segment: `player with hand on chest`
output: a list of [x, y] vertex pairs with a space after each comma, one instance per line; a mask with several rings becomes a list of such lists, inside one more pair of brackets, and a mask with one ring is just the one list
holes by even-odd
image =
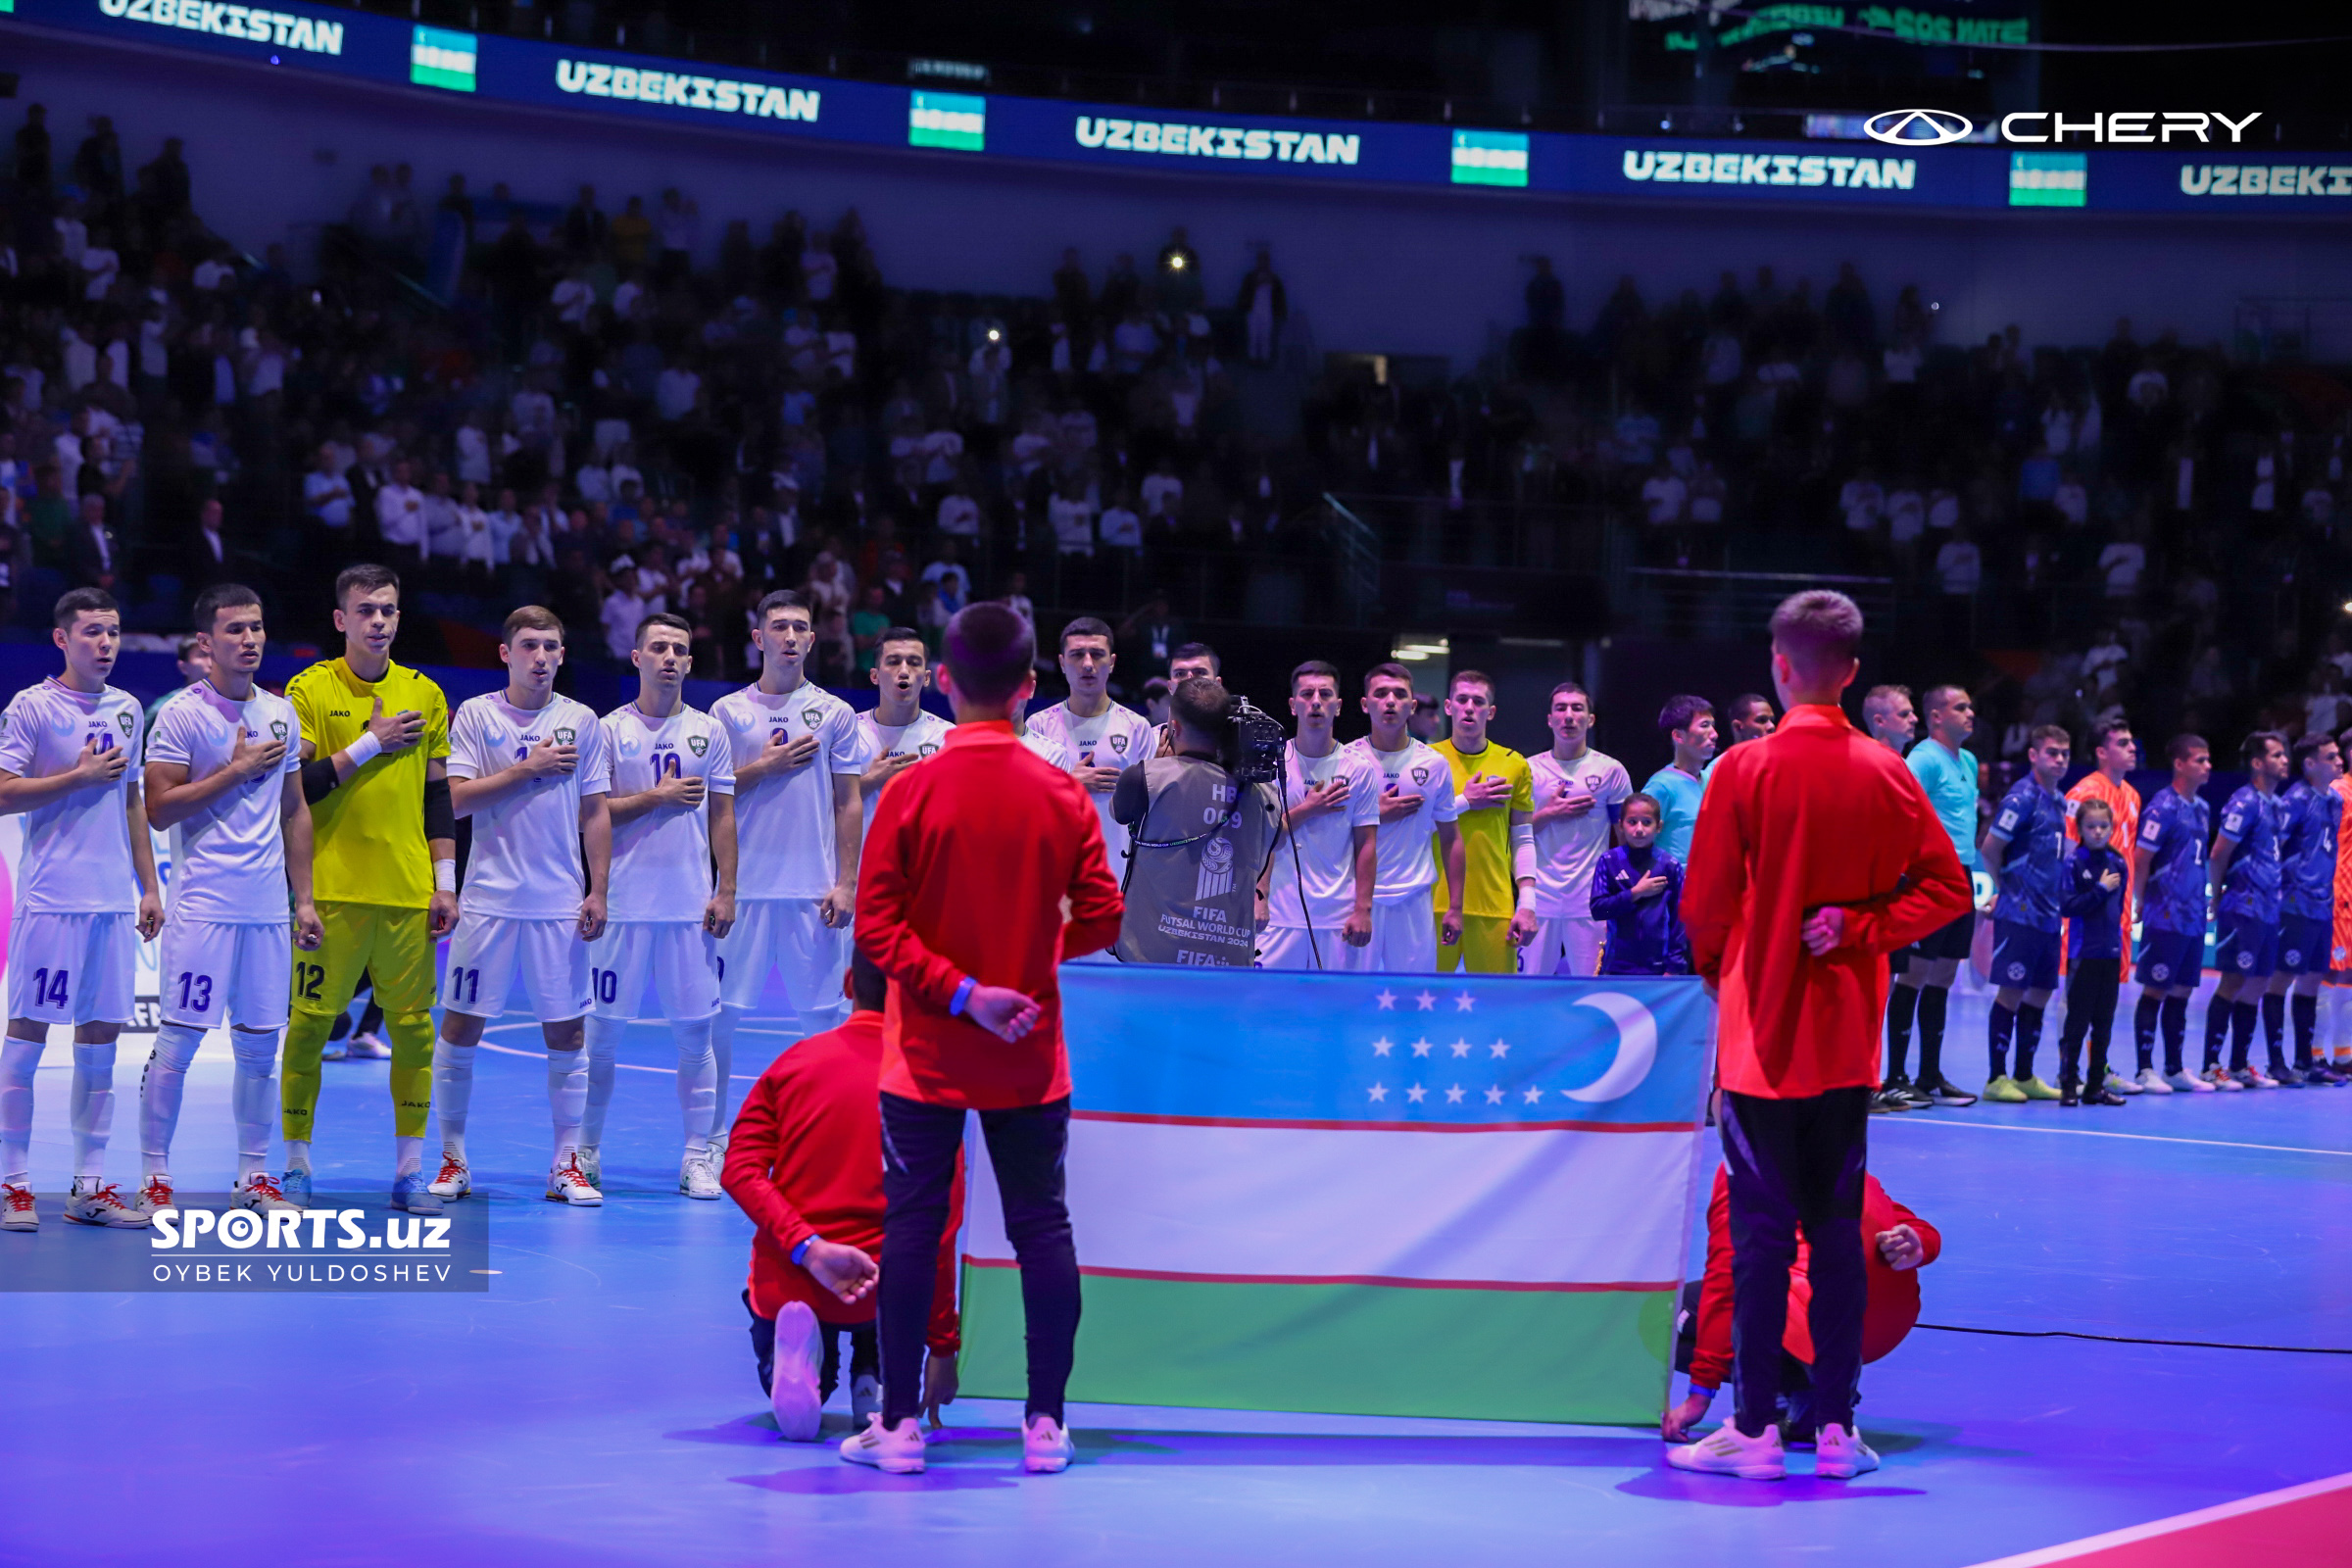
[[[2205, 1079], [2220, 1090], [2276, 1089], [2278, 1081], [2249, 1064], [2259, 1003], [2278, 968], [2281, 911], [2281, 809], [2278, 796], [2290, 765], [2287, 742], [2278, 732], [2262, 731], [2249, 735], [2240, 750], [2250, 780], [2225, 805], [2211, 852], [2209, 872], [2218, 911], [2215, 962], [2221, 976], [2207, 1012], [2204, 1049]], [[2225, 1032], [2230, 1037], [2229, 1067], [2220, 1060]]]
[[[2060, 1092], [2034, 1073], [2034, 1062], [2047, 1004], [2058, 983], [2063, 900], [2067, 884], [2067, 806], [2056, 790], [2071, 759], [2071, 734], [2060, 726], [2045, 725], [2034, 728], [2028, 740], [2029, 774], [2005, 796], [1980, 846], [1981, 858], [1999, 887], [1990, 976], [1998, 989], [1987, 1018], [1990, 1075], [1984, 1099], [1996, 1103], [2060, 1099]], [[2012, 1034], [2015, 1039], [2015, 1074], [2007, 1064]]]
[[[1406, 728], [1417, 704], [1409, 674], [1400, 663], [1376, 664], [1366, 675], [1362, 703], [1371, 730], [1346, 750], [1372, 764], [1381, 776], [1376, 844], [1376, 881], [1371, 911], [1371, 942], [1358, 952], [1355, 967], [1366, 972], [1435, 973], [1439, 947], [1460, 941], [1466, 848], [1455, 824], [1459, 813], [1451, 769], [1433, 748], [1413, 738]], [[1433, 926], [1428, 906], [1439, 872], [1438, 856], [1442, 856], [1451, 902]]]
[[1266, 921], [1258, 939], [1258, 968], [1347, 970], [1356, 966], [1355, 956], [1371, 940], [1371, 901], [1377, 874], [1378, 801], [1384, 779], [1368, 760], [1338, 745], [1334, 733], [1341, 703], [1338, 669], [1325, 662], [1309, 660], [1293, 670], [1291, 706], [1298, 730], [1286, 748], [1283, 775], [1285, 844], [1278, 844], [1268, 862], [1264, 894]]
[[1529, 759], [1533, 811], [1534, 881], [1531, 888], [1534, 936], [1521, 948], [1520, 972], [1533, 975], [1566, 974], [1589, 976], [1598, 973], [1603, 922], [1592, 914], [1591, 897], [1594, 868], [1611, 848], [1613, 830], [1626, 800], [1634, 793], [1629, 774], [1620, 761], [1592, 748], [1589, 743], [1594, 716], [1589, 695], [1581, 684], [1569, 680], [1554, 687], [1546, 719], [1554, 738], [1551, 748]]
[[[1158, 741], [1147, 717], [1110, 700], [1107, 685], [1116, 662], [1110, 626], [1095, 616], [1080, 616], [1065, 624], [1060, 635], [1059, 664], [1070, 691], [1065, 701], [1028, 716], [1028, 731], [1033, 737], [1057, 744], [1095, 806], [1113, 875], [1124, 878], [1131, 837], [1130, 828], [1114, 819], [1110, 796], [1123, 769], [1153, 755]], [[1107, 950], [1072, 961], [1116, 962]]]
[[857, 725], [865, 762], [860, 781], [864, 829], [870, 829], [879, 793], [899, 773], [939, 750], [953, 726], [920, 707], [920, 696], [931, 684], [927, 646], [918, 630], [895, 626], [881, 633], [873, 678], [880, 694], [875, 708], [858, 716]]

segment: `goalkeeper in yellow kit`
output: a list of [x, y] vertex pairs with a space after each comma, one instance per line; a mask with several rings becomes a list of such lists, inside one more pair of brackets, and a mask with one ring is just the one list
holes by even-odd
[[308, 1203], [312, 1193], [311, 1143], [323, 1046], [364, 971], [370, 972], [391, 1047], [390, 1087], [395, 1106], [396, 1169], [391, 1204], [416, 1214], [441, 1211], [421, 1165], [432, 1080], [435, 941], [457, 923], [455, 819], [444, 763], [450, 750], [447, 699], [433, 682], [389, 658], [400, 620], [400, 580], [384, 566], [359, 564], [337, 576], [335, 623], [346, 642], [344, 655], [303, 670], [285, 688], [301, 721], [304, 789], [315, 822], [314, 885], [324, 939], [315, 952], [297, 956], [281, 1077], [281, 1108], [288, 1166], [282, 1185], [293, 1201]]

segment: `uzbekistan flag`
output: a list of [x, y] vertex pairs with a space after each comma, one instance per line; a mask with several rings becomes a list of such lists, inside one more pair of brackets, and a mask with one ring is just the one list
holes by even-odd
[[[1071, 1397], [1102, 1402], [1581, 1422], [1653, 1422], [1669, 1381], [1676, 1303], [1690, 1240], [1702, 1102], [1712, 1074], [1713, 1008], [1696, 980], [1352, 975], [1074, 964], [1059, 971], [1075, 1092], [1066, 1184], [1086, 1294]], [[973, 1153], [965, 1235], [963, 1390], [1019, 1398], [1025, 1379], [1018, 1277], [987, 1161]]]

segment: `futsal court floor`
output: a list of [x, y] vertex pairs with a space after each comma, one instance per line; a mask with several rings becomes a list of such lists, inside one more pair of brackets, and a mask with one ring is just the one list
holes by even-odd
[[[633, 1030], [606, 1144], [607, 1205], [575, 1212], [540, 1199], [549, 1134], [536, 1027], [509, 1018], [479, 1058], [470, 1133], [478, 1202], [495, 1212], [488, 1295], [0, 1295], [9, 1460], [0, 1484], [0, 1563], [607, 1566], [914, 1560], [930, 1565], [1414, 1564], [1472, 1558], [1643, 1565], [1847, 1560], [1955, 1568], [2032, 1552], [2352, 1472], [2352, 1357], [1922, 1330], [1866, 1374], [1860, 1423], [1886, 1467], [1853, 1483], [1813, 1481], [1805, 1455], [1777, 1486], [1667, 1470], [1655, 1430], [1073, 1405], [1079, 1463], [1060, 1477], [1020, 1474], [1014, 1405], [957, 1401], [924, 1477], [889, 1478], [777, 1438], [755, 1378], [740, 1301], [750, 1228], [733, 1206], [675, 1196], [676, 1119], [664, 1033]], [[2122, 1109], [1982, 1106], [1873, 1120], [1871, 1164], [1889, 1191], [1942, 1228], [1945, 1255], [1924, 1275], [1927, 1322], [1978, 1328], [2300, 1347], [2352, 1347], [2352, 1089], [2141, 1099]], [[2294, 1563], [2352, 1562], [2352, 1487], [2101, 1552], [2034, 1556], [2116, 1568], [2213, 1562], [2265, 1546]], [[329, 1063], [319, 1117], [320, 1189], [380, 1187], [389, 1177], [390, 1113], [383, 1063]], [[191, 1073], [174, 1170], [184, 1187], [225, 1186], [231, 1168], [226, 1054], [211, 1048]], [[39, 1074], [34, 1185], [54, 1194], [66, 1172], [66, 1051]], [[134, 1172], [138, 1048], [126, 1045], [110, 1175]], [[108, 1240], [61, 1221], [51, 1199], [38, 1235], [0, 1234], [0, 1276], [14, 1251]], [[736, 1101], [788, 1037], [754, 1019], [738, 1041]]]

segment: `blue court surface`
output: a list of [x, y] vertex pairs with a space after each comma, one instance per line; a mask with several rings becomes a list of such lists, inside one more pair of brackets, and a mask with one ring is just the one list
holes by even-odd
[[[535, 1029], [510, 1019], [481, 1057], [471, 1125], [478, 1197], [494, 1210], [494, 1287], [487, 1296], [2, 1295], [10, 1462], [0, 1509], [0, 1561], [15, 1564], [181, 1563], [613, 1565], [856, 1562], [1166, 1564], [1574, 1560], [1613, 1564], [1847, 1560], [1960, 1567], [2352, 1470], [2352, 1362], [2331, 1356], [1920, 1332], [1866, 1374], [1862, 1425], [1887, 1462], [1862, 1481], [1759, 1483], [1672, 1473], [1654, 1431], [1073, 1406], [1081, 1462], [1057, 1478], [1021, 1475], [1013, 1406], [962, 1400], [925, 1477], [888, 1478], [776, 1438], [754, 1375], [740, 1301], [749, 1229], [733, 1206], [675, 1197], [675, 1107], [658, 1029], [633, 1033], [607, 1141], [608, 1206], [575, 1212], [540, 1200], [548, 1133]], [[2142, 1099], [2122, 1109], [1984, 1106], [1874, 1120], [1872, 1164], [1890, 1192], [1942, 1227], [1947, 1250], [1924, 1279], [1930, 1323], [2292, 1346], [2352, 1347], [2352, 1089]], [[380, 1185], [389, 1175], [389, 1109], [382, 1063], [329, 1064], [320, 1114], [320, 1188]], [[207, 1058], [192, 1072], [175, 1172], [186, 1188], [227, 1184], [227, 1063]], [[41, 1074], [34, 1183], [52, 1194], [64, 1184], [64, 1052]], [[109, 1241], [55, 1217], [35, 1236], [0, 1235], [0, 1272], [15, 1250]], [[126, 1183], [136, 1167], [133, 1050], [110, 1170]], [[736, 1096], [786, 1038], [747, 1029], [738, 1046]]]

